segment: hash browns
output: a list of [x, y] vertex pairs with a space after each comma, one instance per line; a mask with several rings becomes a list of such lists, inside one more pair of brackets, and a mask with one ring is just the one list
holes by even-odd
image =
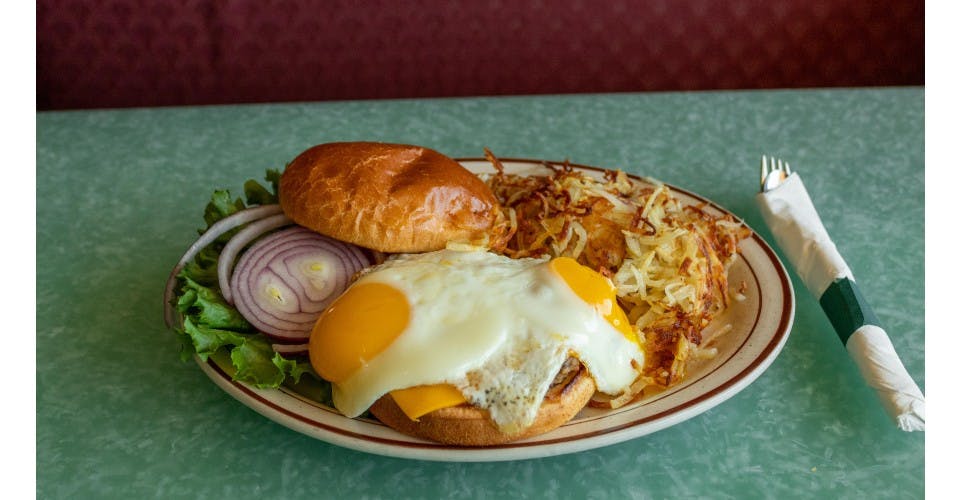
[[638, 397], [644, 386], [667, 387], [683, 379], [687, 362], [692, 354], [701, 353], [702, 331], [714, 317], [729, 305], [727, 269], [736, 257], [739, 242], [751, 234], [750, 230], [728, 214], [713, 215], [702, 206], [684, 205], [678, 201], [665, 184], [636, 182], [621, 171], [605, 171], [603, 180], [595, 179], [565, 164], [561, 166], [545, 164], [553, 173], [545, 176], [523, 176], [505, 173], [502, 164], [491, 152], [485, 153], [498, 172], [483, 177], [501, 203], [505, 228], [505, 244], [498, 250], [511, 257], [569, 256], [610, 278], [617, 288], [619, 301], [637, 332], [646, 356], [642, 380], [631, 399]]

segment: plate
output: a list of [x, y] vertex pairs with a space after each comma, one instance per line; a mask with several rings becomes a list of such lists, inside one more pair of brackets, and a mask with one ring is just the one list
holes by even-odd
[[[242, 403], [270, 419], [291, 429], [332, 444], [373, 454], [423, 460], [473, 462], [513, 460], [552, 456], [597, 448], [637, 438], [682, 422], [722, 403], [749, 385], [771, 365], [787, 340], [794, 316], [794, 296], [789, 276], [771, 247], [755, 233], [741, 243], [741, 254], [729, 271], [730, 285], [745, 283], [747, 299], [736, 302], [712, 322], [710, 328], [731, 324], [732, 329], [717, 338], [714, 344], [719, 354], [710, 360], [688, 365], [686, 378], [682, 383], [632, 404], [613, 410], [587, 408], [566, 424], [548, 433], [521, 441], [486, 448], [468, 448], [438, 444], [403, 435], [372, 419], [350, 419], [311, 398], [308, 393], [283, 386], [278, 389], [259, 389], [231, 379], [228, 365], [212, 357], [200, 364], [206, 374], [220, 387]], [[507, 172], [529, 175], [548, 173], [543, 160], [501, 159]], [[675, 195], [686, 204], [701, 204], [714, 213], [730, 213], [717, 204], [688, 191], [670, 185]], [[481, 159], [461, 159], [461, 163], [475, 173], [494, 173], [491, 163]], [[571, 165], [589, 175], [602, 177], [602, 170], [594, 167]], [[649, 182], [641, 178], [630, 176], [637, 181]]]

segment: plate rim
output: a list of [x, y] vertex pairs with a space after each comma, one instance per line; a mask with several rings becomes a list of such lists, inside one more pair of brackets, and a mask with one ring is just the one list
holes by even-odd
[[[397, 433], [404, 441], [367, 435], [346, 428], [329, 425], [273, 401], [278, 391], [286, 398], [308, 405], [287, 388], [260, 389], [234, 379], [210, 357], [205, 361], [195, 356], [196, 361], [207, 376], [232, 397], [272, 421], [313, 438], [341, 447], [388, 457], [449, 462], [487, 462], [541, 458], [579, 452], [628, 441], [679, 424], [724, 402], [751, 384], [775, 361], [790, 335], [795, 314], [795, 295], [789, 273], [771, 246], [740, 217], [721, 205], [696, 193], [650, 177], [624, 172], [633, 179], [648, 183], [655, 182], [664, 184], [670, 189], [733, 216], [751, 230], [750, 239], [756, 243], [775, 269], [783, 296], [783, 307], [775, 331], [760, 353], [733, 376], [728, 378], [710, 391], [642, 418], [617, 426], [558, 440], [521, 441], [483, 448], [454, 446], [422, 441]], [[570, 166], [575, 169], [601, 173], [612, 169], [561, 161], [507, 157], [497, 157], [500, 163], [550, 167]], [[487, 158], [477, 157], [454, 158], [459, 163], [491, 163]], [[750, 336], [746, 337], [733, 354], [740, 351]], [[336, 413], [329, 409], [311, 404], [313, 408]], [[695, 380], [709, 379], [709, 373]], [[758, 278], [748, 262], [751, 274]], [[757, 311], [757, 322], [763, 305]], [[591, 420], [607, 418], [606, 414]], [[369, 422], [380, 427], [384, 424]]]

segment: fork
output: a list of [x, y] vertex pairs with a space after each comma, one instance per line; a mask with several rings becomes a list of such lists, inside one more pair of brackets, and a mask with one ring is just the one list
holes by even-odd
[[788, 163], [774, 157], [770, 157], [770, 165], [768, 168], [768, 157], [763, 154], [761, 162], [761, 191], [766, 192], [779, 186], [792, 172]]
[[817, 300], [868, 384], [876, 390], [884, 407], [901, 429], [910, 431], [925, 429], [925, 399], [919, 388], [909, 375], [896, 353], [888, 335], [863, 296], [852, 274], [823, 225], [799, 175], [791, 170], [789, 164], [777, 158], [763, 155], [761, 162], [761, 192], [758, 196], [761, 213], [783, 251], [806, 287]]

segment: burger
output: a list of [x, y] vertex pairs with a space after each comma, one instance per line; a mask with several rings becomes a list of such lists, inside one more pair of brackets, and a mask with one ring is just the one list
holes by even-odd
[[325, 143], [306, 150], [289, 163], [277, 181], [278, 206], [230, 238], [234, 248], [220, 254], [218, 287], [248, 322], [280, 343], [279, 352], [300, 341], [309, 361], [309, 370], [332, 385], [332, 404], [348, 418], [368, 413], [400, 433], [452, 445], [485, 446], [500, 444], [548, 432], [575, 417], [597, 393], [612, 398], [627, 393], [641, 375], [645, 357], [636, 333], [617, 301], [615, 285], [608, 278], [568, 257], [507, 257], [500, 252], [510, 237], [502, 208], [487, 184], [454, 160], [425, 147], [372, 142]]

